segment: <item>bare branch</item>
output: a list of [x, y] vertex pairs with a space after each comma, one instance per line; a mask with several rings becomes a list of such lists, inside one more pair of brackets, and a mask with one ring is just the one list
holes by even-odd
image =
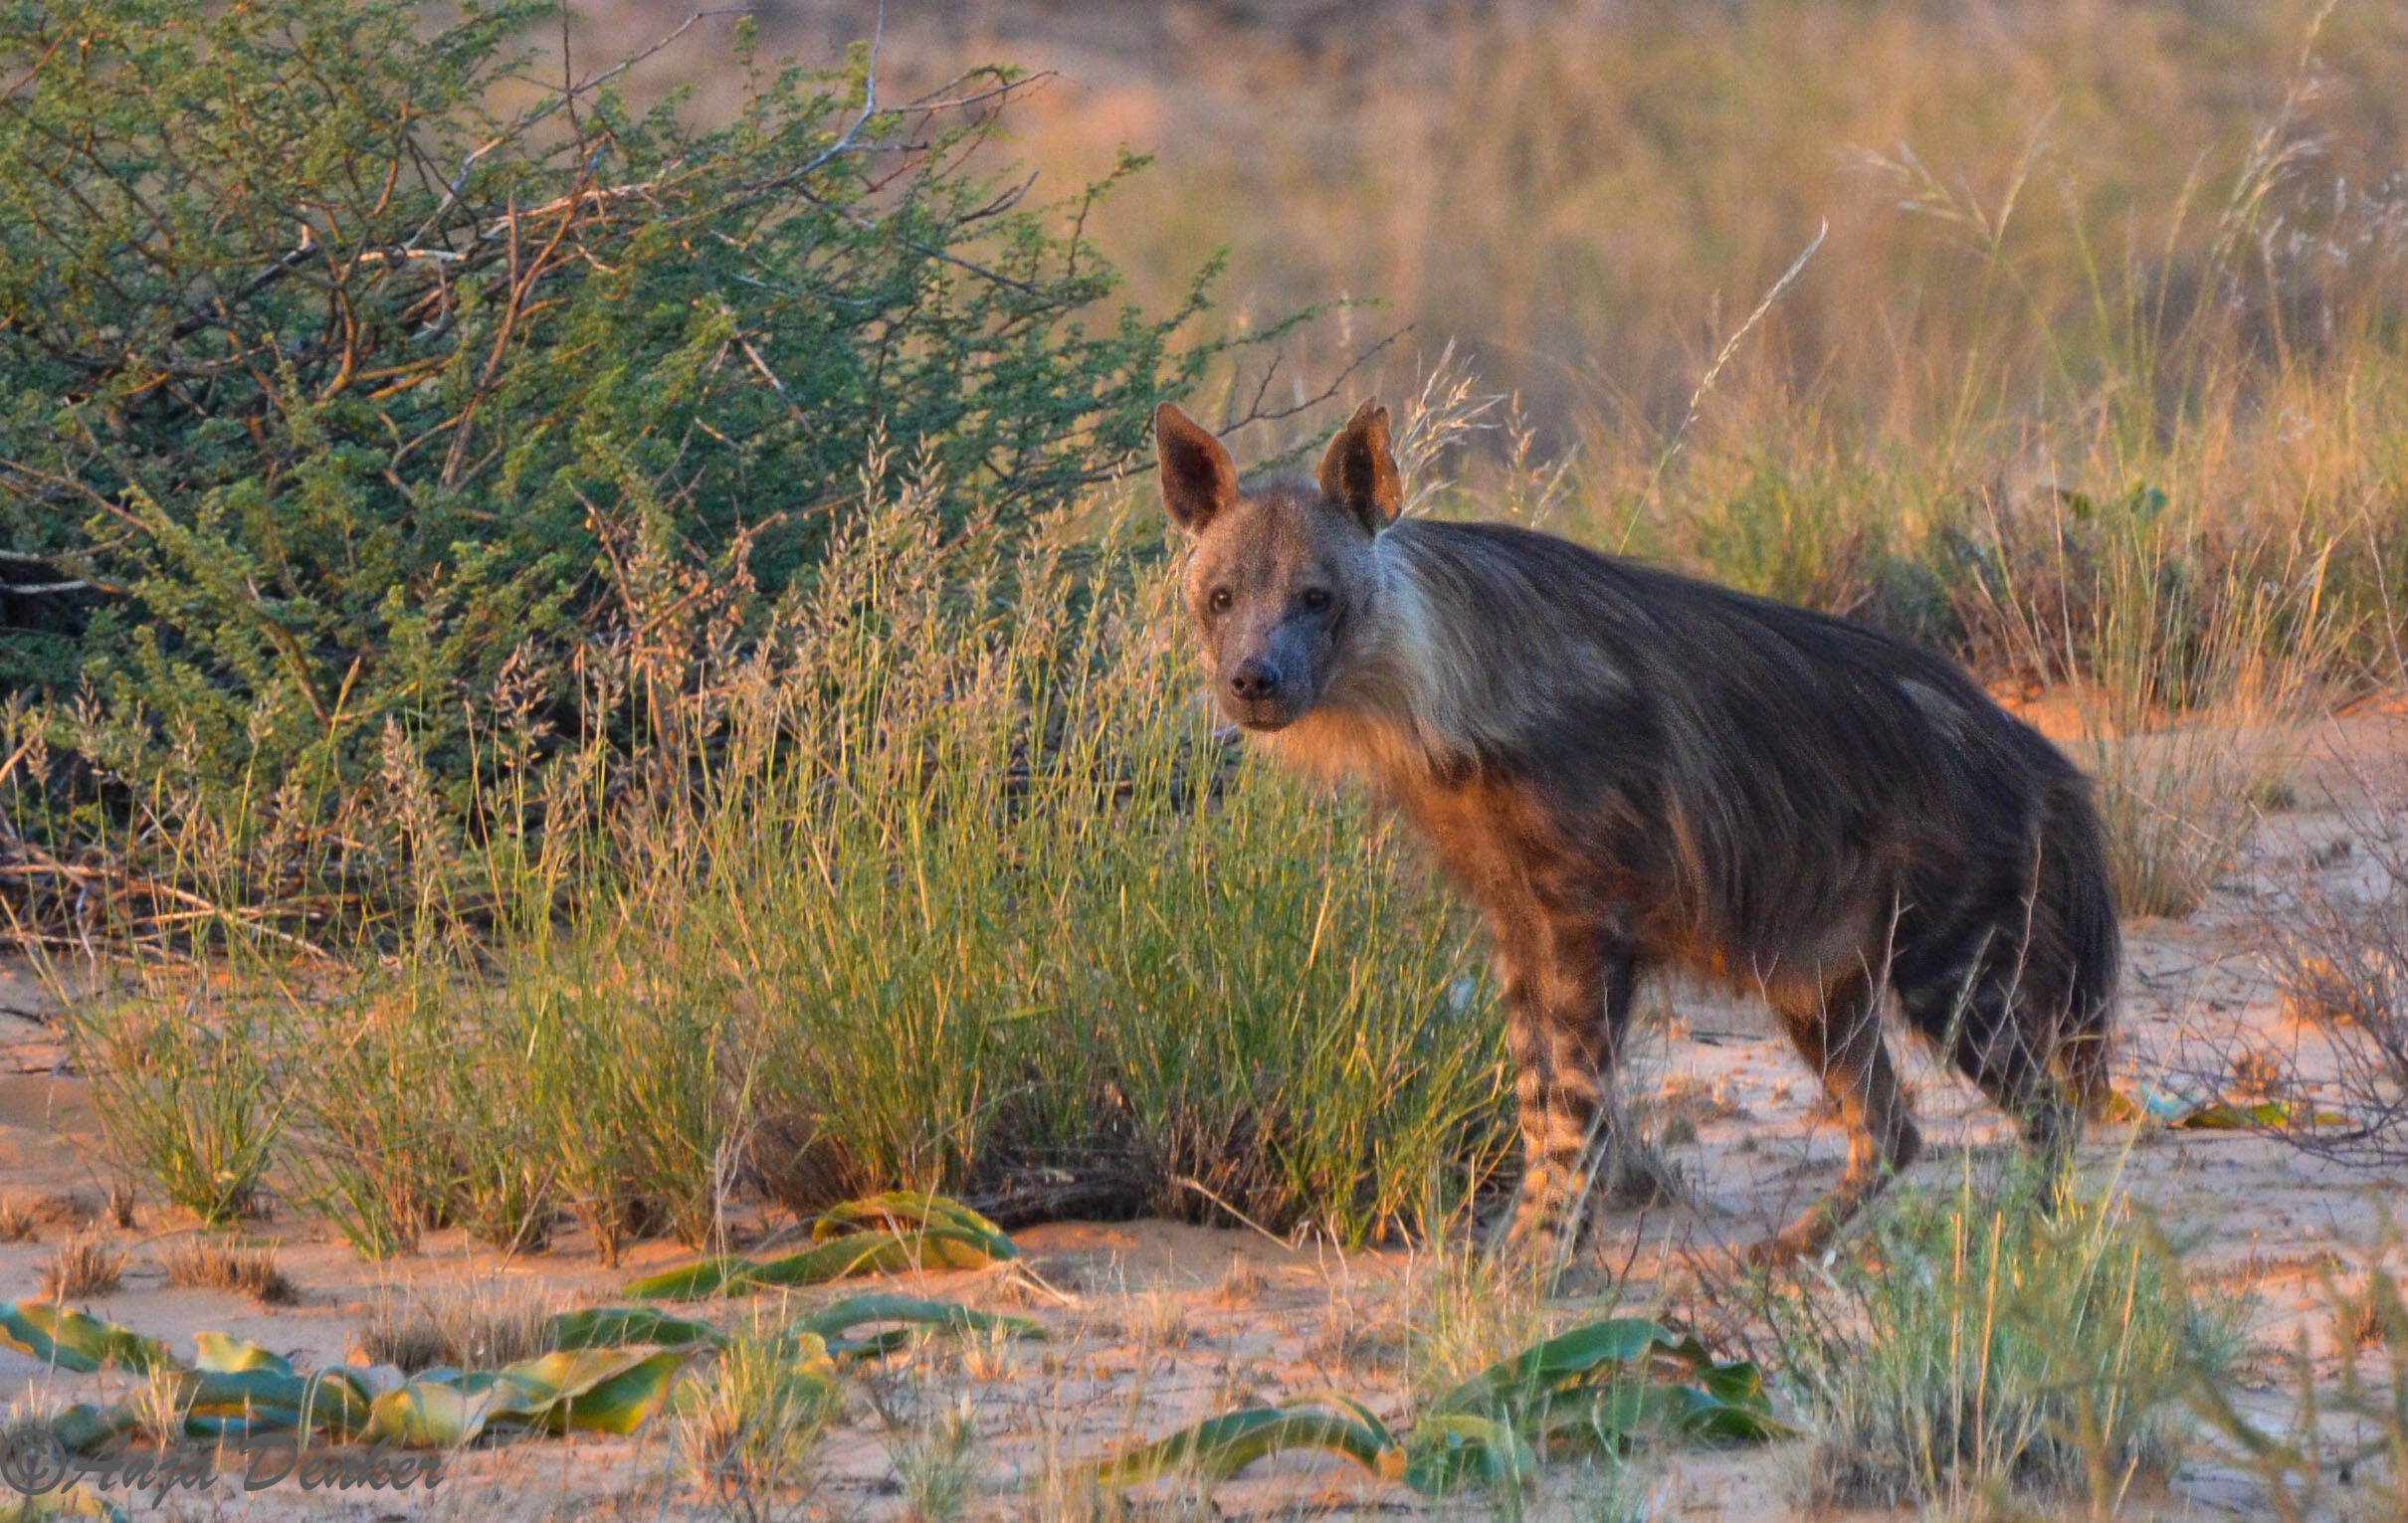
[[0, 458], [0, 473], [10, 473], [36, 483], [47, 492], [64, 491], [84, 498], [100, 510], [117, 519], [142, 535], [149, 534], [149, 527], [117, 503], [80, 479], [43, 471], [6, 458]]
[[703, 20], [751, 14], [750, 7], [728, 7], [693, 11], [676, 27], [647, 47], [585, 81], [558, 86], [555, 97], [518, 117], [505, 131], [505, 136], [515, 136], [650, 60], [674, 45]]
[[773, 371], [748, 338], [738, 334], [736, 341], [750, 364], [785, 405], [796, 423], [808, 426], [808, 418], [794, 400], [785, 384]]
[[48, 878], [110, 890], [122, 895], [152, 897], [187, 906], [207, 917], [243, 925], [323, 961], [333, 962], [331, 954], [308, 940], [280, 930], [265, 922], [266, 911], [255, 909], [232, 909], [153, 878], [126, 873], [113, 873], [58, 860], [30, 843], [13, 842], [10, 853], [20, 859], [0, 864], [0, 878]]
[[1255, 401], [1243, 415], [1231, 415], [1220, 431], [1229, 432], [1251, 424], [1282, 421], [1302, 414], [1335, 397], [1348, 379], [1375, 357], [1413, 329], [1411, 324], [1397, 329], [1354, 356], [1323, 389], [1285, 408], [1266, 409], [1261, 404], [1279, 360], [1276, 355], [1258, 390]]

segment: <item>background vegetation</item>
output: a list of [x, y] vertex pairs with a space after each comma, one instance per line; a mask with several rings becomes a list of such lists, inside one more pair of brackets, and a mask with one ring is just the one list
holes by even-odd
[[[966, 1191], [999, 1210], [1234, 1212], [1358, 1239], [1412, 1225], [1489, 1177], [1503, 1140], [1495, 1020], [1463, 935], [1375, 822], [1234, 759], [1190, 700], [1155, 514], [1130, 470], [1154, 399], [1191, 394], [1258, 460], [1298, 446], [1376, 377], [1403, 406], [1423, 511], [1502, 514], [1886, 625], [1957, 653], [2011, 698], [2041, 697], [2102, 787], [2128, 909], [2186, 913], [2228, 865], [2301, 713], [2403, 673], [2394, 611], [2408, 593], [2408, 193], [2397, 176], [2408, 33], [2381, 7], [2029, 6], [2013, 14], [1793, 4], [1331, 9], [1300, 39], [1183, 26], [1151, 8], [1029, 43], [1083, 71], [1043, 88], [903, 23], [829, 75], [762, 65], [748, 25], [658, 18], [664, 45], [621, 68], [540, 4], [422, 21], [387, 0], [279, 0], [206, 15], [139, 0], [0, 13], [0, 664], [1, 882], [15, 935], [44, 948], [231, 956], [241, 976], [196, 995], [174, 978], [86, 1011], [84, 1040], [124, 1150], [205, 1218], [303, 1197], [378, 1253], [443, 1221], [526, 1246], [574, 1212], [604, 1247], [653, 1232], [703, 1241], [747, 1188], [803, 1206], [896, 1183]], [[1392, 304], [1304, 314], [1348, 291]]]
[[[1390, 304], [1352, 317], [1358, 335], [1412, 325], [1380, 361], [1387, 390], [1410, 389], [1446, 342], [1496, 388], [1519, 396], [1540, 457], [1578, 459], [1558, 526], [1753, 588], [1871, 617], [1955, 647], [1988, 675], [2048, 682], [2136, 646], [2176, 658], [2177, 696], [2203, 698], [2217, 683], [2180, 679], [2191, 650], [2265, 595], [2282, 606], [2260, 633], [2277, 650], [2316, 645], [2301, 622], [2309, 608], [2328, 619], [2334, 670], [2396, 680], [2408, 198], [2398, 100], [2408, 92], [2408, 30], [2390, 7], [2289, 3], [2244, 8], [2146, 3], [1986, 8], [1758, 3], [1714, 7], [1566, 1], [1478, 7], [1270, 6], [1288, 25], [1139, 27], [1054, 52], [1069, 77], [1028, 103], [1019, 139], [1036, 162], [1075, 170], [1124, 136], [1160, 149], [1104, 236], [1143, 289], [1194, 250], [1230, 242], [1232, 286], [1266, 311], [1313, 292], [1359, 291]], [[1809, 246], [1815, 255], [1751, 327], [1748, 314]], [[974, 13], [1026, 32], [1019, 10], [996, 3]], [[1128, 60], [1146, 47], [1166, 60], [1133, 78]]]
[[479, 809], [471, 782], [497, 690], [578, 730], [569, 671], [580, 649], [626, 636], [627, 558], [650, 542], [752, 592], [721, 612], [754, 633], [858, 496], [856, 476], [882, 436], [904, 442], [932, 481], [942, 522], [1027, 520], [1117, 472], [1141, 447], [1150, 406], [1192, 383], [1213, 347], [1172, 336], [1202, 305], [1206, 268], [1158, 317], [1110, 304], [1118, 281], [1080, 230], [1102, 183], [1057, 207], [967, 161], [1016, 90], [1009, 70], [982, 70], [907, 105], [880, 100], [863, 52], [830, 73], [764, 67], [739, 28], [722, 68], [742, 96], [723, 126], [694, 127], [674, 99], [639, 112], [600, 75], [513, 109], [496, 92], [528, 65], [524, 36], [556, 7], [511, 3], [426, 28], [418, 5], [316, 0], [223, 9], [99, 0], [0, 13], [0, 514], [10, 557], [0, 680], [48, 705], [69, 810], [129, 788], [164, 810], [233, 815], [257, 789], [263, 822], [292, 835], [332, 827], [373, 779], [385, 729], [398, 726], [456, 814]]
[[[1301, 449], [1374, 384], [1398, 407], [1418, 511], [1505, 516], [1883, 625], [1957, 654], [2096, 772], [2127, 911], [2187, 914], [2230, 866], [2305, 715], [2407, 678], [2398, 629], [2408, 587], [2408, 22], [2382, 4], [1881, 6], [1786, 0], [1369, 5], [897, 7], [874, 45], [872, 7], [810, 0], [743, 21], [620, 3], [578, 23], [537, 2], [438, 12], [400, 0], [82, 1], [0, 8], [0, 893], [18, 943], [114, 960], [115, 980], [69, 1019], [119, 1164], [211, 1226], [299, 1204], [380, 1258], [444, 1227], [525, 1253], [574, 1229], [605, 1258], [650, 1236], [717, 1246], [760, 1201], [801, 1213], [892, 1185], [955, 1191], [1002, 1218], [1150, 1212], [1427, 1244], [1426, 1294], [1396, 1346], [1413, 1383], [1435, 1391], [1547, 1330], [1539, 1287], [1444, 1243], [1461, 1208], [1511, 1175], [1506, 1070], [1475, 940], [1379, 820], [1242, 759], [1198, 702], [1143, 465], [1151, 404], [1184, 395], [1258, 460]], [[2110, 1186], [2056, 1217], [1969, 1171], [1960, 1191], [1904, 1195], [1846, 1254], [1785, 1280], [1704, 1288], [1698, 1306], [1754, 1339], [1810, 1435], [1806, 1488], [1826, 1500], [2007, 1510], [2019, 1491], [2083, 1496], [2099, 1517], [2176, 1458], [2185, 1398], [2288, 1508], [2319, 1486], [2316, 1374], [2301, 1344], [2298, 1431], [2279, 1435], [2229, 1405], [2231, 1338]], [[2397, 1161], [2402, 941], [2392, 903], [2303, 918], [2286, 987], [2354, 1040], [2355, 1158]], [[826, 1415], [731, 1360], [689, 1444], [789, 1469]], [[2392, 1466], [2401, 1454], [2397, 1359], [2387, 1386], [2344, 1364], [2338, 1396]], [[2408, 1348], [2393, 1282], [2370, 1273], [2347, 1311], [2352, 1340]], [[910, 1504], [958, 1471], [959, 1445], [929, 1435]]]
[[426, 1227], [456, 1224], [501, 1246], [539, 1246], [572, 1210], [608, 1256], [630, 1236], [716, 1241], [739, 1191], [807, 1213], [888, 1180], [964, 1192], [1005, 1215], [1240, 1212], [1280, 1232], [1309, 1223], [1353, 1243], [1414, 1222], [1427, 1195], [1457, 1200], [1487, 1176], [1506, 1138], [1501, 1046], [1458, 917], [1399, 862], [1388, 832], [1262, 769], [1239, 769], [1192, 702], [1155, 558], [1053, 517], [1027, 539], [990, 527], [942, 543], [938, 488], [872, 476], [870, 502], [760, 640], [718, 647], [701, 687], [659, 620], [714, 627], [741, 590], [671, 575], [621, 659], [588, 659], [586, 711], [641, 704], [646, 747], [631, 759], [601, 736], [553, 749], [525, 710], [505, 716], [502, 771], [482, 777], [502, 820], [541, 822], [486, 841], [480, 877], [463, 881], [433, 781], [396, 731], [383, 781], [418, 879], [399, 957], [276, 973], [286, 947], [237, 939], [232, 986], [175, 1000], [181, 977], [78, 1013], [116, 1140], [181, 1206], [220, 1219], [271, 1184], [323, 1210], [365, 1253], [404, 1250]]

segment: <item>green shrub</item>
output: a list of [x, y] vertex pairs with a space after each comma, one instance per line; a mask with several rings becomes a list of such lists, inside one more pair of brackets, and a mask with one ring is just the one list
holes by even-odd
[[282, 1139], [287, 1111], [255, 1029], [257, 1016], [238, 1007], [205, 1024], [197, 1008], [123, 1006], [107, 1002], [67, 1006], [80, 1066], [93, 1075], [95, 1099], [112, 1147], [124, 1162], [148, 1174], [171, 1204], [191, 1212], [207, 1227], [223, 1226], [252, 1211]]
[[2237, 1316], [2194, 1303], [2179, 1265], [2110, 1190], [2085, 1191], [2053, 1218], [2038, 1183], [2024, 1170], [2000, 1192], [1977, 1189], [1971, 1177], [1948, 1192], [1905, 1191], [1885, 1207], [1866, 1240], [1822, 1269], [1807, 1269], [1768, 1304], [1785, 1380], [1814, 1420], [1807, 1480], [1816, 1505], [1854, 1507], [1984, 1501], [1995, 1508], [2016, 1494], [2081, 1495], [2107, 1509], [2138, 1473], [2164, 1477], [2180, 1454], [2179, 1407], [2195, 1379], [2217, 1380], [2238, 1349]]
[[1017, 89], [1008, 70], [977, 73], [939, 101], [896, 109], [876, 99], [866, 52], [834, 74], [760, 68], [741, 25], [727, 71], [742, 98], [725, 126], [692, 126], [675, 101], [637, 113], [611, 77], [506, 108], [524, 29], [556, 7], [506, 2], [439, 24], [403, 0], [272, 0], [204, 8], [161, 0], [74, 0], [0, 12], [0, 529], [13, 557], [62, 590], [11, 599], [24, 618], [0, 627], [0, 683], [53, 694], [52, 738], [164, 814], [208, 812], [251, 850], [324, 833], [345, 805], [374, 790], [387, 726], [406, 734], [449, 810], [467, 817], [498, 704], [579, 725], [571, 659], [588, 638], [625, 637], [634, 547], [661, 542], [754, 594], [725, 610], [745, 634], [807, 569], [857, 495], [856, 477], [882, 435], [925, 461], [944, 522], [1035, 516], [1123, 467], [1143, 445], [1150, 406], [1192, 383], [1211, 350], [1174, 337], [1204, 302], [1209, 266], [1172, 312], [1108, 307], [1118, 278], [1080, 231], [1098, 186], [1062, 205], [1036, 205], [975, 156]]

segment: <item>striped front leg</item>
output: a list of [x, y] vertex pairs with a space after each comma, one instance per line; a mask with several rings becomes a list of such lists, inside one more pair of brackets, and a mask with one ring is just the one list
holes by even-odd
[[1616, 1055], [1630, 1009], [1636, 971], [1628, 950], [1586, 923], [1558, 922], [1530, 927], [1516, 945], [1528, 952], [1527, 966], [1507, 969], [1508, 1040], [1517, 1068], [1516, 1087], [1525, 1155], [1524, 1181], [1510, 1238], [1518, 1242], [1561, 1248], [1567, 1229], [1576, 1244], [1594, 1203], [1597, 1170], [1610, 1145], [1610, 1092]]

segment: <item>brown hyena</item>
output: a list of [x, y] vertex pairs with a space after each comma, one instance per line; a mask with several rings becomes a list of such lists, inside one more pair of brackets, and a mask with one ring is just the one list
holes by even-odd
[[1385, 411], [1367, 402], [1330, 444], [1314, 480], [1242, 481], [1220, 442], [1167, 403], [1155, 416], [1165, 505], [1192, 542], [1183, 589], [1226, 714], [1307, 770], [1360, 779], [1419, 828], [1454, 881], [1486, 911], [1500, 964], [1527, 1162], [1515, 1236], [1547, 1237], [1585, 1208], [1636, 979], [1656, 969], [1683, 968], [1760, 995], [1831, 1093], [1852, 1132], [1849, 1163], [1838, 1189], [1757, 1250], [1773, 1258], [1815, 1249], [1920, 1148], [1880, 1025], [1885, 996], [2021, 1126], [2035, 1150], [2059, 1160], [2104, 1085], [2120, 934], [2086, 779], [2038, 733], [2007, 714], [1949, 661], [1864, 626], [1608, 557], [1516, 526], [1402, 518]]

